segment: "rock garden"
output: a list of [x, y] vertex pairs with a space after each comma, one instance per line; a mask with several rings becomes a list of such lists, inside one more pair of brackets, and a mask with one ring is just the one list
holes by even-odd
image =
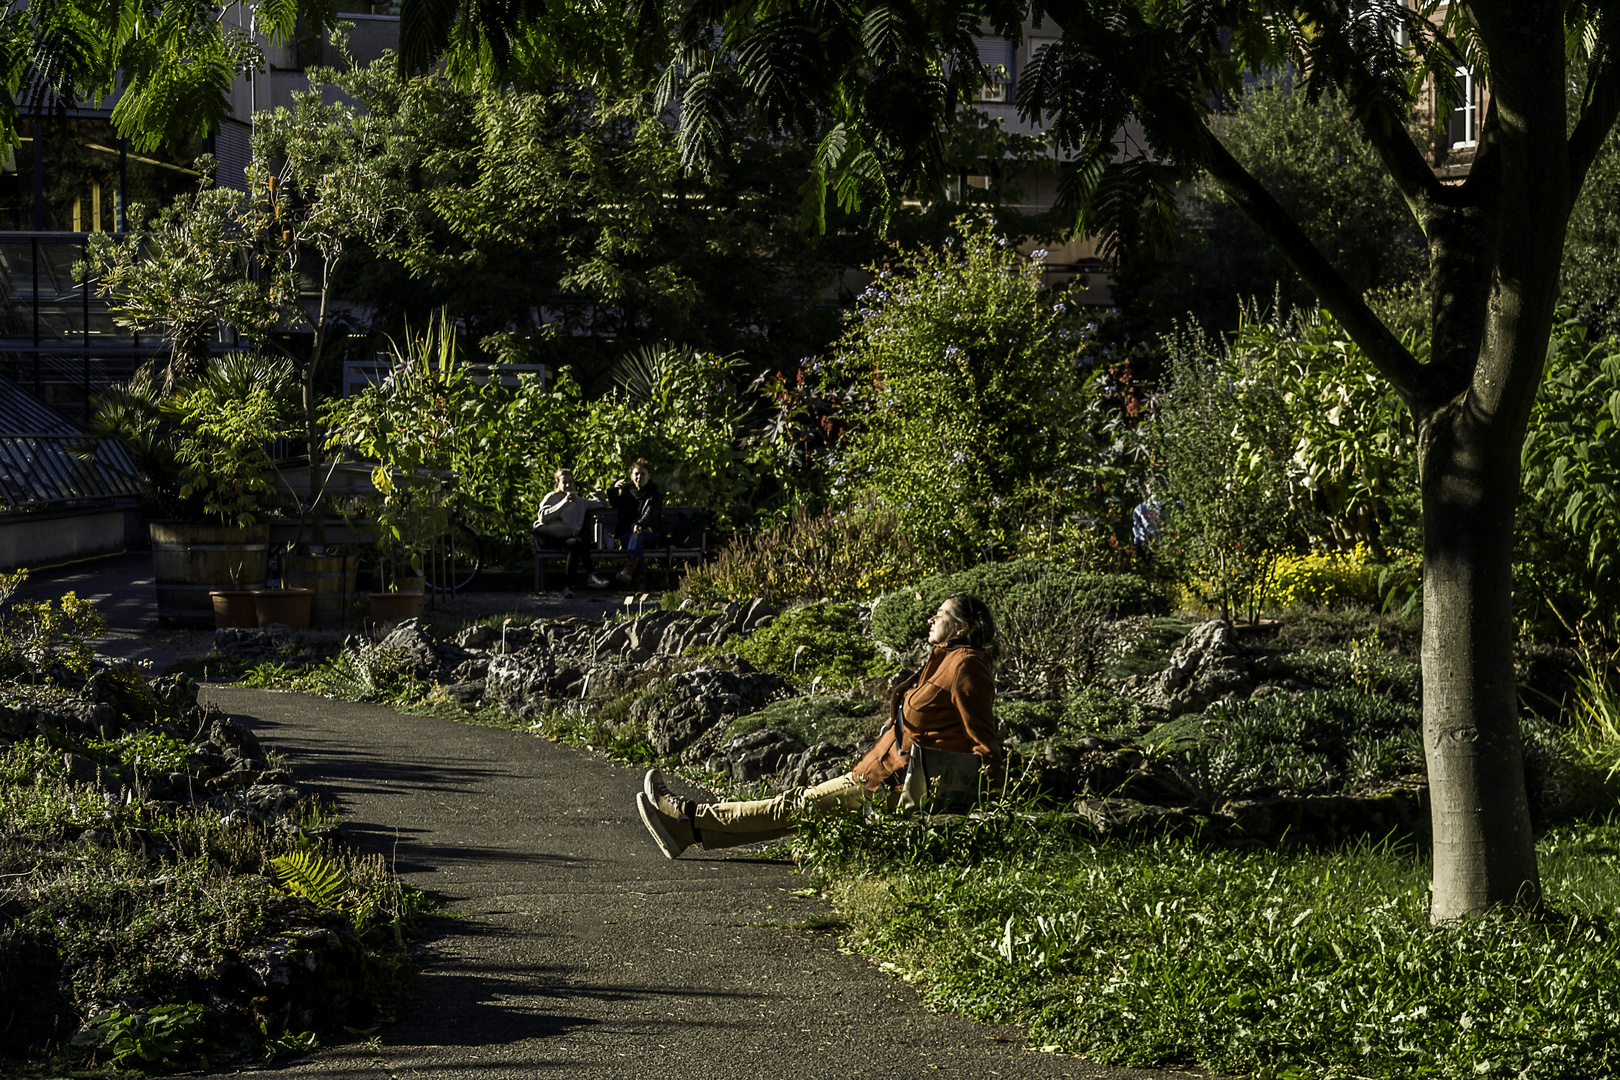
[[100, 628], [95, 611], [69, 595], [59, 604], [13, 604], [0, 624], [0, 999], [0, 1057], [17, 1062], [50, 1053], [61, 1067], [101, 1065], [155, 1072], [263, 1060], [392, 1019], [409, 992], [409, 938], [432, 905], [389, 873], [379, 857], [361, 855], [343, 839], [340, 822], [245, 727], [198, 701], [194, 680], [181, 674], [152, 677], [129, 662], [96, 656], [83, 641]]

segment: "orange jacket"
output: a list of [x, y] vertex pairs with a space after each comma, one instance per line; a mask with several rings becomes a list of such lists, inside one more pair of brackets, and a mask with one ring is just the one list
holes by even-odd
[[[988, 781], [999, 788], [1003, 778], [1002, 749], [993, 712], [994, 673], [987, 653], [972, 646], [949, 644], [934, 647], [922, 671], [899, 684], [891, 693], [891, 721], [875, 744], [851, 771], [871, 791], [876, 791], [905, 767], [904, 754], [914, 743], [960, 753], [972, 752], [981, 756]], [[900, 716], [901, 745], [894, 746], [895, 716]]]

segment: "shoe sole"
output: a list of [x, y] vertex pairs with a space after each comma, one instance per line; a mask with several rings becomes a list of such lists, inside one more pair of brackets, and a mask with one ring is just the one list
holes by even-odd
[[649, 799], [644, 791], [637, 795], [637, 805], [643, 823], [654, 838], [665, 857], [671, 860], [676, 859], [685, 848], [676, 842], [664, 826], [653, 800]]
[[667, 785], [664, 785], [661, 770], [654, 768], [648, 770], [644, 775], [643, 793], [656, 806], [658, 798], [658, 789], [663, 786], [667, 791]]

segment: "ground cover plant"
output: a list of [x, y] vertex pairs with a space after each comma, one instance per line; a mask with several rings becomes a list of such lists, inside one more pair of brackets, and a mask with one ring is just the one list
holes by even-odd
[[[286, 765], [267, 757], [249, 731], [196, 701], [195, 686], [183, 675], [148, 680], [136, 667], [96, 659], [81, 635], [95, 623], [93, 609], [69, 597], [60, 605], [18, 605], [0, 617], [0, 654], [8, 658], [0, 679], [0, 993], [11, 1007], [0, 1040], [0, 1056], [20, 1070], [113, 1066], [160, 1072], [278, 1056], [392, 1017], [409, 995], [408, 941], [432, 905], [391, 873], [380, 857], [364, 855], [345, 841], [333, 813], [302, 792]], [[46, 622], [52, 648], [36, 646]]]
[[1185, 839], [1100, 844], [1055, 821], [1004, 814], [946, 825], [892, 818], [831, 818], [806, 826], [794, 848], [850, 923], [852, 941], [922, 993], [926, 1002], [982, 1021], [1027, 1025], [1032, 1043], [1124, 1066], [1186, 1062], [1267, 1078], [1314, 1077], [1588, 1077], [1612, 1074], [1620, 1028], [1620, 994], [1614, 983], [1620, 879], [1613, 867], [1614, 826], [1554, 831], [1539, 843], [1548, 903], [1536, 918], [1500, 914], [1434, 928], [1427, 919], [1427, 859], [1409, 846], [1368, 844], [1326, 851], [1221, 849]]

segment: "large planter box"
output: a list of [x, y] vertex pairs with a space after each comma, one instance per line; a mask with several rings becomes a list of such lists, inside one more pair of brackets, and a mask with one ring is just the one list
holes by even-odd
[[150, 521], [149, 525], [160, 622], [208, 628], [216, 624], [212, 591], [260, 588], [265, 584], [269, 550], [267, 526], [258, 525], [247, 528], [190, 525], [174, 522]]
[[310, 590], [313, 596], [309, 623], [314, 629], [337, 630], [347, 628], [356, 596], [357, 556], [309, 556], [285, 555], [281, 558], [284, 585]]

